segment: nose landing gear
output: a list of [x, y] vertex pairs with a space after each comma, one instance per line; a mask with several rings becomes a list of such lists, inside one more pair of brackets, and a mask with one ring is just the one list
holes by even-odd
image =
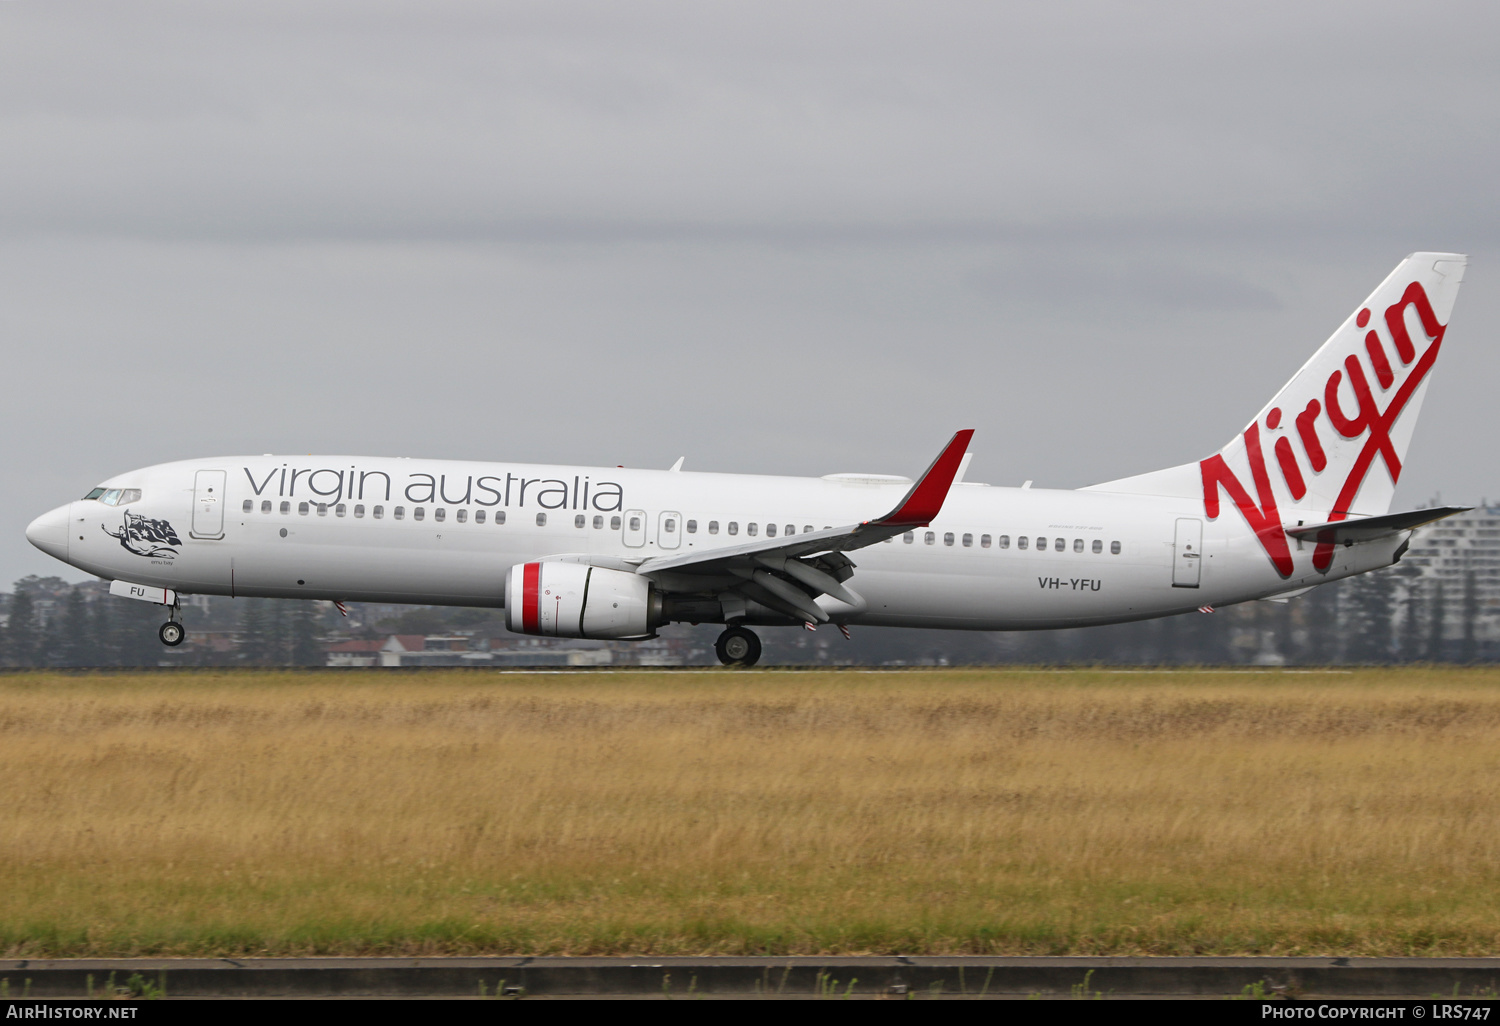
[[715, 644], [715, 651], [720, 663], [729, 666], [748, 667], [756, 664], [761, 656], [762, 648], [761, 642], [755, 633], [745, 628], [736, 626], [728, 628], [720, 635]]

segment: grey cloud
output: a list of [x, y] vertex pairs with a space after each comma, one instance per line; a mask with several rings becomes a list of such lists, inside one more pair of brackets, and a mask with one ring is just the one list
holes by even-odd
[[1009, 308], [1038, 304], [1054, 310], [1065, 307], [1074, 316], [1117, 315], [1125, 311], [1196, 310], [1215, 311], [1280, 310], [1281, 303], [1273, 292], [1248, 280], [1187, 266], [1172, 259], [1146, 258], [1136, 249], [1111, 259], [1094, 248], [1085, 252], [1064, 253], [1027, 250], [969, 275], [969, 283], [980, 293]]
[[[531, 233], [718, 231], [722, 234], [987, 225], [995, 232], [1062, 221], [1138, 224], [1197, 218], [1210, 226], [1368, 213], [1396, 223], [1413, 217], [1402, 182], [1489, 150], [1494, 105], [1484, 27], [1498, 18], [1486, 5], [1466, 5], [1446, 19], [1402, 6], [1319, 9], [1268, 4], [1229, 15], [1189, 5], [1075, 7], [1047, 15], [990, 4], [770, 4], [763, 5], [219, 5], [205, 11], [169, 4], [112, 9], [10, 4], [0, 58], [0, 131], [27, 159], [6, 162], [0, 180], [9, 197], [0, 230], [170, 234], [192, 237], [509, 237]], [[1443, 209], [1446, 190], [1436, 186], [1423, 207]]]

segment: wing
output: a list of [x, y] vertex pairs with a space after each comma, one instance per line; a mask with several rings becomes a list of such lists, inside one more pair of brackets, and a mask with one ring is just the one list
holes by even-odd
[[960, 467], [973, 432], [967, 428], [958, 432], [893, 510], [880, 517], [843, 527], [689, 553], [649, 558], [635, 567], [637, 573], [652, 577], [663, 592], [710, 596], [721, 605], [726, 620], [741, 618], [754, 611], [745, 604], [753, 601], [795, 621], [821, 623], [831, 619], [830, 612], [814, 600], [823, 594], [849, 609], [834, 608], [835, 614], [860, 612], [865, 600], [842, 584], [852, 576], [855, 565], [844, 553], [874, 544], [916, 527], [926, 526], [938, 515]]

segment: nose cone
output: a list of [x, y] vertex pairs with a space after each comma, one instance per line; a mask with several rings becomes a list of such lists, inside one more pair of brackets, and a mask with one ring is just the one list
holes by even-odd
[[46, 513], [32, 521], [26, 531], [26, 537], [34, 546], [56, 558], [66, 561], [68, 554], [69, 506], [63, 506]]

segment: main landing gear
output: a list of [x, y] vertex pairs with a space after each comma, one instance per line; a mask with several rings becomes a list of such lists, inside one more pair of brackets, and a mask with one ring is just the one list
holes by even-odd
[[160, 626], [158, 634], [161, 642], [168, 647], [178, 647], [185, 639], [186, 633], [183, 625], [178, 618], [180, 614], [180, 606], [175, 603], [168, 608], [169, 620]]
[[757, 634], [745, 628], [736, 626], [727, 629], [716, 639], [715, 652], [720, 662], [726, 666], [747, 667], [757, 664], [762, 652], [762, 646]]

